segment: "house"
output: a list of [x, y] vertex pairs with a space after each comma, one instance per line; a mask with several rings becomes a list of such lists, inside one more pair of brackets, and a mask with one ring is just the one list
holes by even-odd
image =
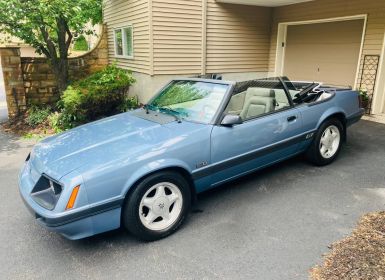
[[20, 49], [20, 53], [22, 57], [40, 57], [42, 56], [36, 53], [34, 48], [31, 46], [27, 44], [20, 39], [19, 38], [8, 35], [9, 34], [0, 33], [0, 47], [19, 47]]
[[[36, 52], [35, 48], [26, 43], [22, 40], [18, 38], [5, 33], [0, 33], [0, 47], [20, 47], [20, 53], [21, 57], [45, 57], [37, 53]], [[99, 37], [102, 31], [102, 25], [100, 24], [93, 25], [89, 22], [85, 27], [85, 29], [94, 31], [94, 34], [84, 34], [82, 38], [85, 38], [88, 49], [86, 50], [78, 51], [71, 49], [69, 54], [74, 57], [84, 54], [85, 52], [94, 48], [99, 41]], [[75, 43], [76, 39], [74, 42]]]
[[376, 113], [385, 113], [385, 1], [379, 0], [191, 0], [105, 0], [104, 21], [108, 29], [109, 51], [109, 60], [124, 68], [131, 69], [138, 81], [132, 89], [133, 94], [139, 94], [142, 101], [148, 100], [156, 89], [172, 78], [178, 76], [187, 77], [212, 74], [221, 74], [224, 80], [241, 80], [269, 76], [286, 75], [293, 80], [311, 80], [324, 82], [331, 85], [350, 86], [354, 88], [366, 90], [373, 98], [371, 112]]

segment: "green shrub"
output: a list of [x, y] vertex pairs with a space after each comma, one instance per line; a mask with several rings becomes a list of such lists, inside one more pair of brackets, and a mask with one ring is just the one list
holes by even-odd
[[133, 97], [126, 97], [123, 101], [119, 106], [119, 111], [124, 112], [126, 112], [135, 109], [139, 107], [139, 103], [138, 98], [137, 96]]
[[88, 51], [89, 49], [88, 43], [84, 36], [82, 35], [75, 40], [75, 41], [73, 49], [75, 51]]
[[34, 127], [39, 125], [42, 124], [47, 121], [49, 115], [51, 114], [52, 108], [48, 106], [44, 108], [34, 105], [30, 107], [28, 111], [28, 115], [26, 121], [28, 125]]
[[85, 97], [84, 97], [79, 89], [76, 89], [71, 86], [69, 86], [62, 96], [57, 106], [61, 109], [61, 112], [56, 116], [57, 120], [52, 122], [56, 128], [60, 128], [64, 130], [72, 128], [84, 122], [86, 122], [86, 118], [84, 109], [82, 108], [85, 102], [84, 101]]
[[369, 101], [369, 96], [367, 92], [367, 90], [360, 89], [359, 91], [361, 98], [362, 101]]
[[128, 89], [135, 81], [130, 72], [116, 67], [115, 65], [108, 66], [103, 70], [93, 74], [85, 79], [79, 81], [68, 87], [61, 97], [58, 106], [61, 110], [60, 114], [56, 118], [54, 123], [57, 128], [64, 129], [68, 129], [84, 123], [92, 121], [131, 109], [138, 106], [138, 102], [127, 96]]
[[53, 112], [48, 118], [49, 123], [50, 127], [54, 130], [55, 133], [59, 133], [63, 131], [63, 124], [61, 122], [61, 116], [62, 114], [58, 112]]
[[135, 80], [132, 75], [131, 72], [120, 68], [116, 67], [116, 65], [108, 65], [104, 70], [97, 72], [86, 78], [75, 83], [73, 87], [79, 88], [85, 93], [92, 93], [96, 94], [101, 93], [114, 93], [115, 91], [126, 90], [131, 85], [135, 82]]

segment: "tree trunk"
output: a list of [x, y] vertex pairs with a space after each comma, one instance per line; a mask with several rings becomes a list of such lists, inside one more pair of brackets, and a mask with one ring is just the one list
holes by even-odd
[[47, 30], [46, 26], [41, 26], [40, 30], [46, 44], [46, 47], [44, 46], [41, 48], [43, 52], [47, 57], [50, 60], [53, 71], [56, 78], [59, 93], [62, 94], [67, 87], [69, 83], [69, 74], [68, 55], [68, 51], [70, 47], [72, 40], [73, 36], [69, 28], [68, 24], [66, 20], [63, 16], [59, 16], [56, 20], [57, 28], [56, 32], [57, 38], [57, 47], [54, 43], [54, 40], [51, 39], [51, 35]]
[[69, 72], [68, 59], [66, 58], [59, 58], [56, 60], [51, 60], [52, 65], [54, 74], [55, 75], [58, 87], [58, 90], [60, 94], [66, 89], [69, 83]]

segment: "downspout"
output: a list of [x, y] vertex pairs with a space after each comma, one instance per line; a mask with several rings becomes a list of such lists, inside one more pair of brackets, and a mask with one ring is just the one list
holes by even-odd
[[153, 30], [153, 0], [148, 0], [149, 8], [149, 42], [150, 44], [149, 49], [150, 71], [150, 75], [153, 76], [154, 74], [154, 49]]
[[201, 58], [202, 56], [201, 63], [202, 61], [201, 68], [201, 75], [206, 75], [206, 71], [207, 53], [207, 5], [207, 0], [202, 0], [202, 51]]

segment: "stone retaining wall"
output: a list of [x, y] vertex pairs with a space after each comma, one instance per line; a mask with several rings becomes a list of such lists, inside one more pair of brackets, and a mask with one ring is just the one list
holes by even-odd
[[[55, 103], [59, 98], [59, 93], [57, 89], [57, 83], [49, 62], [46, 58], [38, 58], [20, 57], [20, 48], [0, 48], [0, 54], [3, 67], [4, 79], [9, 115], [10, 118], [14, 117], [20, 112], [24, 111], [28, 105], [35, 104], [39, 105]], [[96, 47], [89, 52], [77, 57], [69, 59], [70, 79], [75, 80], [82, 78], [105, 67], [108, 63], [107, 29], [103, 28], [102, 35]]]
[[20, 48], [0, 48], [1, 65], [0, 69], [3, 71], [5, 94], [6, 92], [6, 100], [8, 109], [8, 113], [10, 118], [17, 116], [20, 112], [26, 109], [26, 103], [25, 90], [24, 86], [22, 69], [20, 55]]
[[45, 58], [21, 58], [21, 62], [22, 66], [25, 91], [26, 98], [28, 105], [35, 104], [35, 105], [44, 104], [49, 104], [53, 103], [57, 101], [59, 96], [57, 89], [57, 85], [55, 77], [52, 71], [50, 66]]

